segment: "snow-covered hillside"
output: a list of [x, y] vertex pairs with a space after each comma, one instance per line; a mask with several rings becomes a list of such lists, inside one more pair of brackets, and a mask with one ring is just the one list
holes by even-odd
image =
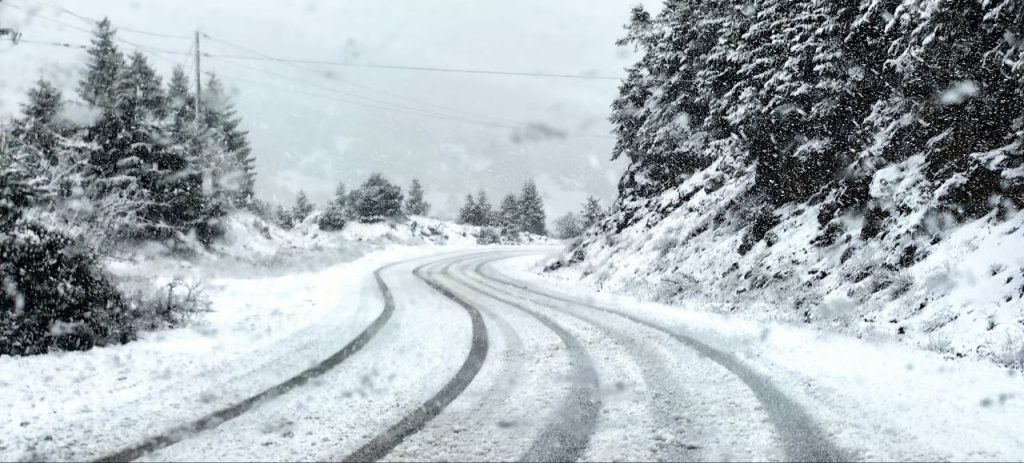
[[[817, 215], [821, 205], [797, 205], [780, 208], [781, 221], [743, 256], [737, 252], [743, 241], [744, 224], [740, 218], [723, 214], [723, 205], [733, 200], [743, 186], [731, 185], [710, 193], [698, 188], [701, 178], [695, 177], [679, 188], [662, 195], [665, 202], [677, 201], [694, 188], [696, 193], [662, 220], [643, 221], [612, 236], [593, 235], [573, 251], [579, 264], [559, 271], [568, 279], [580, 278], [604, 290], [628, 292], [639, 297], [725, 313], [737, 313], [761, 319], [805, 322], [872, 338], [900, 339], [954, 356], [977, 354], [1007, 365], [1024, 365], [1024, 213], [999, 221], [993, 214], [960, 226], [942, 229], [935, 244], [922, 237], [913, 242], [924, 258], [906, 267], [898, 266], [902, 248], [908, 245], [907, 235], [895, 232], [879, 240], [864, 240], [864, 219], [852, 216], [827, 244], [820, 241]], [[909, 229], [921, 216], [907, 217], [894, 228]], [[879, 180], [873, 188], [884, 189], [885, 180]]]
[[1024, 136], [1024, 44], [1018, 36], [1024, 24], [1024, 3], [927, 1], [855, 2], [759, 0], [741, 8], [723, 8], [717, 2], [671, 1], [655, 16], [638, 6], [622, 40], [644, 53], [621, 86], [611, 114], [618, 140], [614, 155], [630, 159], [613, 212], [563, 259], [588, 281], [602, 288], [763, 318], [812, 323], [865, 336], [901, 339], [954, 356], [978, 355], [1006, 365], [1024, 366], [1024, 157], [1020, 154]]

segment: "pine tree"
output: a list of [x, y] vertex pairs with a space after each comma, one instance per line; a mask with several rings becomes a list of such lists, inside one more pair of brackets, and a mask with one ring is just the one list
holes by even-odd
[[505, 229], [513, 231], [521, 229], [519, 201], [514, 193], [508, 193], [503, 199], [499, 213], [499, 224]]
[[471, 194], [467, 194], [464, 204], [459, 212], [458, 219], [457, 219], [459, 223], [464, 224], [475, 225], [477, 206], [474, 198]]
[[104, 111], [108, 111], [113, 109], [117, 100], [118, 81], [122, 75], [122, 69], [125, 65], [124, 57], [118, 49], [114, 42], [116, 31], [112, 28], [109, 20], [105, 18], [98, 23], [88, 51], [89, 56], [84, 78], [80, 81], [79, 94], [84, 101]]
[[185, 146], [194, 140], [198, 129], [195, 125], [194, 106], [194, 98], [190, 90], [190, 83], [182, 66], [176, 66], [169, 81], [167, 91], [167, 102], [170, 121], [168, 132], [174, 144]]
[[475, 208], [473, 212], [473, 225], [482, 226], [488, 226], [492, 225], [492, 208], [485, 191], [481, 189], [478, 193], [474, 204]]
[[595, 225], [600, 221], [604, 214], [598, 198], [593, 196], [589, 196], [586, 201], [581, 215], [582, 221], [581, 225], [583, 229], [587, 229]]
[[313, 206], [309, 201], [304, 191], [300, 190], [298, 194], [297, 193], [296, 203], [291, 212], [291, 217], [297, 222], [303, 222], [313, 211]]
[[335, 231], [342, 230], [346, 224], [349, 216], [348, 205], [349, 198], [344, 183], [339, 182], [335, 192], [335, 197], [328, 205], [324, 212], [318, 219], [318, 227], [324, 231]]
[[240, 206], [246, 205], [253, 199], [255, 178], [255, 160], [247, 137], [249, 133], [241, 128], [241, 120], [233, 106], [220, 80], [215, 75], [211, 75], [205, 85], [202, 101], [204, 118], [207, 126], [218, 133], [223, 140], [225, 158], [211, 160], [217, 174], [215, 182], [220, 188], [230, 191], [232, 202]]
[[406, 214], [411, 215], [424, 216], [428, 214], [430, 209], [430, 204], [425, 201], [423, 196], [424, 192], [422, 187], [418, 179], [413, 179], [409, 191], [408, 197], [406, 201]]
[[15, 122], [12, 132], [12, 142], [28, 151], [38, 164], [56, 164], [55, 150], [60, 142], [65, 128], [58, 119], [58, 115], [64, 105], [61, 92], [48, 81], [40, 78], [28, 94], [28, 101], [22, 105], [22, 117]]
[[349, 196], [347, 192], [345, 184], [343, 182], [339, 182], [335, 190], [335, 197], [332, 203], [332, 205], [342, 210], [346, 210], [349, 205]]
[[118, 133], [106, 145], [115, 155], [117, 161], [113, 168], [119, 174], [137, 178], [141, 188], [146, 192], [149, 204], [146, 216], [154, 236], [166, 236], [179, 232], [198, 232], [200, 239], [207, 243], [216, 233], [209, 222], [222, 214], [217, 205], [211, 204], [204, 198], [202, 188], [190, 164], [191, 157], [187, 147], [173, 145], [164, 119], [170, 111], [160, 78], [142, 53], [134, 53], [119, 80], [117, 102], [118, 112], [114, 118]]
[[278, 225], [285, 230], [289, 230], [293, 228], [295, 223], [295, 220], [291, 211], [285, 208], [284, 206], [278, 205], [275, 210], [274, 217]]
[[545, 213], [542, 199], [533, 180], [529, 180], [524, 185], [521, 193], [519, 197], [519, 221], [524, 231], [538, 235], [547, 235]]

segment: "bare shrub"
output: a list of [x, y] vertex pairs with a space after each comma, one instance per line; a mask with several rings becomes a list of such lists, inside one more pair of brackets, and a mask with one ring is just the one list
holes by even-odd
[[194, 320], [200, 314], [211, 311], [211, 303], [201, 282], [197, 281], [185, 281], [178, 278], [155, 290], [137, 290], [128, 299], [129, 306], [137, 312], [136, 324], [140, 330], [152, 330], [170, 328], [182, 326]]

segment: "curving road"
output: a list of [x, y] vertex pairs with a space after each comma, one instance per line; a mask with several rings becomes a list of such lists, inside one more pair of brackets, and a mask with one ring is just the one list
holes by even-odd
[[[837, 461], [850, 459], [796, 402], [731, 353], [719, 351], [699, 339], [636, 317], [615, 307], [606, 307], [525, 284], [501, 273], [495, 261], [544, 252], [508, 249], [453, 253], [393, 264], [373, 273], [383, 302], [380, 314], [355, 338], [338, 346], [335, 354], [284, 382], [225, 409], [116, 450], [98, 460], [281, 459], [366, 461], [379, 460], [523, 460], [532, 461], [617, 460], [770, 460]], [[284, 418], [288, 420], [287, 444], [268, 440], [268, 425]]]

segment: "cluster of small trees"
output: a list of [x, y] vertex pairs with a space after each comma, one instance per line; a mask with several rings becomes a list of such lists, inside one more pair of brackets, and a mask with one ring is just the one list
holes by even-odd
[[[408, 197], [404, 197], [401, 188], [386, 179], [379, 173], [373, 173], [358, 189], [348, 192], [343, 183], [339, 183], [335, 191], [335, 197], [327, 204], [317, 218], [318, 227], [325, 231], [335, 231], [343, 229], [348, 221], [353, 220], [365, 223], [373, 223], [408, 215], [428, 215], [431, 206], [424, 198], [424, 191], [418, 179], [412, 180]], [[297, 196], [296, 203], [290, 210], [279, 206], [275, 214], [279, 225], [288, 229], [311, 216], [315, 208], [309, 200], [304, 192], [300, 191]]]
[[586, 230], [595, 225], [601, 220], [605, 213], [597, 197], [589, 196], [583, 206], [583, 209], [578, 213], [569, 212], [555, 220], [553, 224], [555, 229], [555, 237], [563, 239], [569, 239], [578, 237], [583, 234]]
[[247, 138], [220, 82], [212, 76], [206, 86], [198, 113], [183, 69], [175, 69], [167, 87], [142, 53], [124, 55], [115, 44], [115, 31], [106, 19], [98, 25], [88, 52], [87, 68], [77, 90], [78, 101], [66, 98], [55, 86], [42, 78], [29, 93], [20, 115], [10, 126], [0, 128], [0, 354], [41, 352], [51, 347], [82, 349], [101, 343], [124, 341], [133, 336], [132, 311], [96, 263], [97, 255], [123, 239], [180, 239], [192, 236], [207, 244], [222, 232], [218, 221], [230, 207], [244, 206], [251, 202], [254, 178], [253, 160]]
[[476, 196], [467, 195], [466, 200], [458, 215], [458, 222], [466, 224], [480, 226], [500, 227], [504, 233], [526, 232], [541, 235], [546, 235], [545, 211], [542, 199], [534, 181], [530, 180], [524, 184], [519, 195], [511, 193], [505, 196], [498, 211], [492, 208], [485, 191], [481, 190]]

